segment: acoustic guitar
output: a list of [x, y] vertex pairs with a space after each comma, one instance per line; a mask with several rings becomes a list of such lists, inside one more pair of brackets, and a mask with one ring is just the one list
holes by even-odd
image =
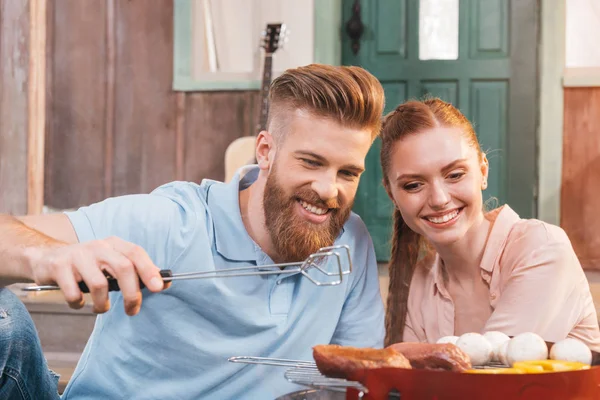
[[256, 162], [256, 156], [255, 152], [256, 144], [256, 137], [262, 130], [266, 130], [266, 126], [268, 115], [268, 100], [269, 88], [272, 77], [272, 63], [273, 55], [277, 50], [281, 48], [286, 35], [286, 31], [285, 24], [280, 23], [274, 24], [268, 24], [262, 34], [261, 46], [264, 50], [264, 55], [262, 79], [260, 94], [260, 109], [259, 120], [255, 130], [255, 135], [251, 136], [246, 136], [238, 138], [231, 143], [226, 150], [224, 162], [225, 166], [225, 182], [229, 182], [237, 170], [241, 167]]

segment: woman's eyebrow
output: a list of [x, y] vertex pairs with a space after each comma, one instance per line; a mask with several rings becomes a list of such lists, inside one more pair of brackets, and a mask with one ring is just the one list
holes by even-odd
[[456, 167], [458, 165], [467, 162], [467, 159], [465, 158], [461, 158], [463, 159], [458, 159], [454, 161], [442, 168], [442, 173], [448, 172], [449, 171]]
[[[442, 173], [446, 173], [454, 168], [458, 165], [468, 161], [466, 158], [461, 158], [463, 159], [458, 159], [448, 164], [441, 169]], [[423, 178], [423, 176], [418, 174], [403, 174], [399, 176], [398, 176], [396, 180], [397, 181], [411, 179], [418, 179]]]

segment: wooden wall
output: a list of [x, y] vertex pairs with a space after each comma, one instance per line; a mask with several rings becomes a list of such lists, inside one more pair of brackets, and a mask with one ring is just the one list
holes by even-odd
[[600, 205], [600, 87], [590, 87], [586, 88], [564, 88], [564, 130], [563, 153], [563, 170], [561, 196], [561, 225], [570, 237], [576, 252], [584, 268], [600, 270], [600, 213], [598, 209]]
[[[47, 0], [47, 90], [45, 172], [45, 204], [55, 208], [70, 208], [98, 201], [109, 196], [150, 191], [161, 184], [177, 179], [199, 181], [205, 178], [223, 179], [224, 175], [223, 155], [227, 145], [237, 137], [252, 134], [257, 114], [258, 92], [231, 92], [177, 93], [171, 90], [173, 67], [173, 0], [112, 0], [92, 1], [70, 0]], [[27, 104], [29, 25], [29, 0], [0, 0], [0, 212], [23, 214], [27, 211]]]
[[[258, 92], [220, 92], [186, 93], [172, 91], [173, 67], [173, 0], [107, 0], [95, 1], [67, 0], [48, 0], [47, 117], [45, 187], [45, 204], [57, 208], [70, 208], [95, 202], [110, 196], [150, 191], [161, 184], [174, 180], [200, 181], [204, 178], [224, 179], [224, 150], [237, 137], [252, 134], [258, 103]], [[3, 0], [6, 4], [14, 0]]]
[[0, 0], [0, 211], [18, 214], [25, 213], [27, 209], [27, 141], [28, 89], [29, 37], [29, 15], [28, 0]]

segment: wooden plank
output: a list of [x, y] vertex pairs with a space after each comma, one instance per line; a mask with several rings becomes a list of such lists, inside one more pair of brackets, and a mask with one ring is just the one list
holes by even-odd
[[44, 184], [44, 205], [47, 201], [48, 195], [51, 191], [51, 187], [52, 181], [47, 179], [48, 173], [48, 165], [53, 165], [50, 161], [53, 157], [53, 147], [52, 143], [53, 137], [53, 119], [47, 117], [52, 115], [52, 104], [48, 99], [52, 96], [53, 80], [54, 34], [54, 5], [56, 0], [47, 0], [46, 21], [46, 72], [45, 76], [47, 92], [45, 106], [46, 110], [45, 127]]
[[238, 137], [252, 135], [256, 120], [254, 118], [254, 103], [258, 101], [258, 92], [212, 92], [190, 94], [186, 100], [185, 172], [184, 179], [190, 181], [198, 182], [206, 178], [224, 180], [224, 154], [228, 145]]
[[28, 214], [41, 214], [44, 203], [44, 151], [46, 106], [45, 102], [46, 98], [46, 20], [47, 0], [30, 0], [29, 7], [29, 27], [30, 31], [29, 50], [28, 108], [28, 177], [27, 181], [28, 187], [27, 210]]
[[600, 270], [600, 215], [597, 211], [596, 199], [600, 196], [600, 137], [597, 133], [600, 129], [600, 88], [565, 88], [564, 95], [564, 130], [563, 153], [563, 169], [561, 193], [561, 225], [570, 237], [574, 248], [584, 268]]
[[153, 0], [152, 2], [142, 1], [117, 1], [116, 6], [116, 15], [115, 26], [117, 34], [116, 52], [117, 60], [115, 80], [116, 84], [115, 101], [115, 146], [113, 184], [113, 194], [117, 195], [135, 192], [148, 192], [160, 185], [174, 179], [176, 174], [176, 94], [171, 89], [173, 70], [173, 0]]
[[27, 211], [27, 119], [28, 102], [27, 97], [29, 56], [28, 58], [29, 27], [28, 0], [0, 0], [0, 189], [0, 213], [25, 214]]
[[[47, 67], [49, 94], [47, 111], [46, 188], [46, 204], [56, 208], [69, 208], [98, 201], [108, 196], [150, 191], [160, 184], [176, 179], [212, 177], [224, 177], [223, 157], [226, 146], [237, 137], [254, 134], [257, 112], [257, 92], [197, 93], [188, 98], [189, 94], [174, 92], [171, 88], [173, 69], [173, 3], [169, 0], [157, 3], [114, 0], [103, 2], [83, 2], [75, 0], [49, 0], [49, 53]], [[197, 149], [208, 157], [199, 157]]]
[[185, 149], [184, 145], [185, 141], [185, 106], [186, 94], [183, 92], [178, 92], [176, 96], [176, 131], [175, 135], [176, 147], [176, 155], [175, 178], [177, 180], [183, 180], [184, 174], [184, 167]]
[[106, 93], [104, 139], [104, 196], [107, 197], [111, 196], [113, 191], [113, 181], [112, 181], [114, 162], [114, 138], [115, 132], [114, 130], [115, 100], [116, 44], [115, 17], [115, 0], [108, 0], [106, 3], [107, 9], [105, 22], [106, 26], [105, 32], [106, 38]]
[[52, 62], [48, 64], [49, 84], [48, 109], [49, 129], [47, 133], [49, 137], [47, 153], [51, 155], [46, 161], [46, 186], [45, 201], [47, 205], [57, 208], [71, 208], [101, 200], [104, 196], [104, 151], [106, 88], [106, 50], [105, 35], [106, 1], [55, 0], [51, 8], [52, 54]]

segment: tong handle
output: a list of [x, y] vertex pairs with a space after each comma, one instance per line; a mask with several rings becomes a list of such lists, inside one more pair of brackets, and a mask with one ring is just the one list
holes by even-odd
[[[109, 274], [106, 274], [107, 279], [108, 283], [108, 288], [109, 292], [114, 291], [121, 291], [117, 280]], [[173, 275], [171, 270], [167, 269], [164, 269], [160, 271], [161, 278], [171, 278]], [[81, 281], [78, 285], [80, 289], [83, 293], [89, 293], [89, 288], [85, 282]], [[146, 287], [140, 278], [139, 282], [140, 290]]]

